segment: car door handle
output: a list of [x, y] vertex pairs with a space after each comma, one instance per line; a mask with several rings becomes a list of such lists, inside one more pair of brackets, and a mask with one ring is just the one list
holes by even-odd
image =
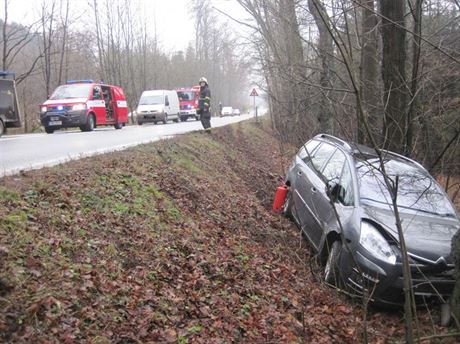
[[317, 189], [314, 187], [312, 187], [311, 190], [312, 193], [317, 193]]

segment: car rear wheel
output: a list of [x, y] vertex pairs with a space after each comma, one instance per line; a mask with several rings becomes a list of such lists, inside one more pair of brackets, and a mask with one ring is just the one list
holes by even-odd
[[118, 123], [114, 125], [115, 129], [122, 129], [123, 128], [123, 124], [122, 123]]
[[54, 128], [46, 127], [45, 128], [45, 132], [48, 134], [53, 134], [55, 130]]
[[340, 286], [340, 273], [338, 263], [339, 265], [339, 259], [342, 248], [342, 243], [338, 240], [336, 240], [327, 248], [329, 252], [328, 251], [328, 256], [326, 264], [324, 270], [324, 278], [326, 283], [337, 286]]

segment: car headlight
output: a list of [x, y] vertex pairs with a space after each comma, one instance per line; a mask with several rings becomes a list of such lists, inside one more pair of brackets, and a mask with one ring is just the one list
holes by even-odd
[[75, 104], [77, 105], [73, 105], [72, 110], [74, 111], [85, 110], [86, 108], [86, 104]]
[[47, 106], [42, 106], [41, 109], [42, 114], [43, 113], [47, 112]]
[[369, 223], [362, 220], [361, 225], [361, 232], [359, 242], [362, 246], [376, 257], [380, 259], [393, 265], [396, 263], [396, 256], [389, 244], [376, 228]]

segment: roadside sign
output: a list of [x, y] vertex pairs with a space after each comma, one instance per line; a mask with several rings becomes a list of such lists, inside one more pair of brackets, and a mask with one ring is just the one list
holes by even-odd
[[254, 114], [256, 119], [256, 123], [257, 121], [258, 123], [257, 110], [255, 102], [255, 97], [259, 95], [258, 94], [255, 88], [253, 88], [251, 92], [250, 96], [253, 97], [254, 110]]

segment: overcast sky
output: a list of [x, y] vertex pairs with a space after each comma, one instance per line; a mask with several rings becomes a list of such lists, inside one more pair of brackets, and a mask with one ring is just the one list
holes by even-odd
[[[147, 17], [152, 17], [152, 22], [150, 28], [153, 34], [155, 25], [153, 18], [156, 18], [156, 24], [157, 36], [161, 42], [166, 51], [184, 50], [187, 46], [194, 38], [194, 22], [190, 9], [191, 5], [189, 0], [133, 0], [139, 2], [140, 6]], [[13, 21], [21, 23], [28, 23], [39, 17], [39, 9], [43, 0], [9, 0], [9, 21]], [[244, 10], [239, 6], [235, 0], [212, 0], [213, 6], [224, 12], [241, 19], [246, 16]], [[88, 0], [71, 0], [71, 4], [73, 12], [81, 17], [81, 22], [92, 20], [92, 13], [89, 13]], [[3, 6], [0, 6], [1, 10], [1, 14], [3, 19]], [[223, 20], [228, 20], [222, 15], [218, 16]], [[51, 4], [52, 0], [45, 0], [47, 2]]]

